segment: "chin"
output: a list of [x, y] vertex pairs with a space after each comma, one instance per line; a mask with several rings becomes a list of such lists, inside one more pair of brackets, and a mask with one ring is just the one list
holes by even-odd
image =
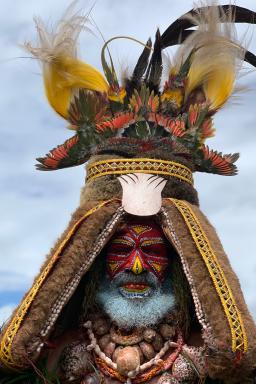
[[129, 329], [136, 327], [144, 327], [153, 326], [160, 322], [175, 306], [175, 300], [172, 292], [170, 280], [167, 279], [162, 286], [157, 288], [150, 288], [144, 292], [130, 292], [121, 287], [118, 288], [107, 281], [104, 281], [97, 292], [96, 299], [102, 309], [110, 318], [114, 322], [121, 328]]

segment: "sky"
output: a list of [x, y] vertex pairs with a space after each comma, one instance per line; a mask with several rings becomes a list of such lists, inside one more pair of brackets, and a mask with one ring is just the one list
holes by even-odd
[[[85, 175], [83, 166], [54, 172], [41, 172], [34, 169], [35, 158], [43, 155], [70, 136], [65, 123], [49, 106], [44, 95], [39, 65], [32, 59], [19, 46], [25, 41], [36, 41], [36, 34], [32, 17], [39, 16], [50, 25], [58, 20], [70, 2], [66, 0], [15, 0], [9, 1], [3, 0], [1, 4], [0, 25], [0, 47], [1, 51], [0, 66], [0, 229], [0, 323], [6, 320], [31, 284], [48, 252], [67, 225], [71, 214], [79, 204], [79, 196]], [[256, 103], [256, 70], [248, 66], [244, 66], [248, 74], [239, 80], [239, 85], [245, 86], [247, 90], [218, 113], [215, 119], [216, 137], [207, 141], [210, 147], [226, 153], [240, 152], [241, 156], [238, 162], [239, 175], [234, 177], [226, 177], [215, 175], [195, 174], [195, 183], [199, 194], [201, 208], [217, 230], [233, 267], [239, 278], [246, 300], [253, 315], [256, 319], [256, 259], [255, 255], [256, 243], [255, 229], [256, 225], [256, 167], [254, 163], [256, 147], [255, 113]], [[157, 26], [163, 32], [171, 22], [192, 8], [192, 2], [188, 0], [146, 0], [142, 1], [130, 0], [123, 2], [116, 0], [97, 0], [92, 13], [93, 19], [106, 39], [116, 35], [129, 35], [146, 42], [150, 35], [153, 39]], [[79, 40], [81, 58], [101, 70], [100, 61], [100, 50], [103, 45], [98, 33], [94, 34], [84, 31]], [[127, 64], [132, 68], [142, 48], [131, 42], [114, 42], [110, 48], [117, 67], [125, 68]], [[256, 53], [256, 27], [238, 26], [238, 33], [247, 43], [252, 51]], [[237, 4], [256, 11], [256, 0], [237, 0]], [[80, 0], [77, 7], [89, 10], [94, 2]]]

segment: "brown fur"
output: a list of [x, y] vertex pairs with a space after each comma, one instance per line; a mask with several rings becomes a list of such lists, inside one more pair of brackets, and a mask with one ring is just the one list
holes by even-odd
[[[27, 364], [26, 357], [30, 343], [37, 340], [40, 332], [51, 311], [51, 307], [69, 281], [75, 274], [84, 260], [88, 257], [88, 253], [92, 250], [97, 237], [105, 227], [107, 223], [118, 207], [119, 203], [113, 202], [96, 212], [85, 220], [60, 256], [57, 262], [40, 289], [30, 307], [30, 308], [13, 341], [12, 348], [12, 353], [14, 360], [20, 362], [24, 368]], [[78, 219], [82, 217], [87, 211], [98, 204], [98, 202], [90, 202], [90, 203], [78, 209], [74, 214], [67, 229], [51, 251], [41, 270], [42, 271], [67, 234], [70, 229]], [[36, 357], [33, 350], [33, 359]]]
[[[208, 368], [211, 378], [219, 378], [229, 384], [246, 382], [247, 373], [249, 374], [254, 364], [256, 348], [255, 341], [255, 326], [244, 301], [238, 280], [232, 269], [213, 228], [195, 205], [191, 206], [200, 221], [207, 236], [216, 254], [227, 279], [228, 283], [232, 290], [238, 307], [242, 315], [248, 338], [249, 350], [243, 357], [241, 364], [235, 367], [234, 362], [235, 356], [231, 349], [231, 340], [230, 329], [222, 306], [206, 267], [179, 212], [170, 202], [164, 199], [163, 203], [173, 223], [180, 240], [184, 254], [190, 269], [201, 304], [213, 331], [214, 345], [208, 345]], [[69, 281], [75, 274], [92, 249], [97, 237], [105, 227], [107, 223], [120, 205], [118, 202], [113, 202], [93, 214], [85, 220], [64, 250], [32, 303], [28, 312], [13, 341], [12, 348], [12, 353], [15, 360], [21, 363], [25, 369], [27, 362], [26, 357], [32, 343], [38, 339], [39, 334], [51, 312], [51, 307]], [[75, 212], [67, 229], [52, 250], [42, 269], [47, 265], [49, 259], [54, 253], [73, 225], [80, 218], [91, 208], [100, 202], [90, 200]], [[38, 358], [37, 354], [32, 349], [30, 357], [34, 360]], [[165, 229], [168, 237], [168, 229]]]
[[255, 363], [256, 351], [255, 325], [245, 303], [239, 282], [231, 267], [227, 257], [224, 252], [221, 244], [213, 228], [205, 217], [196, 206], [191, 206], [196, 215], [200, 221], [213, 249], [224, 272], [235, 299], [238, 308], [242, 316], [248, 339], [249, 348], [247, 353], [243, 357], [241, 363], [235, 368], [235, 355], [231, 349], [231, 338], [230, 329], [221, 303], [203, 260], [198, 251], [195, 245], [184, 221], [180, 214], [171, 202], [166, 201], [164, 204], [173, 223], [180, 240], [185, 257], [195, 284], [196, 290], [205, 313], [213, 331], [214, 341], [217, 346], [216, 353], [209, 345], [208, 370], [211, 377], [221, 379], [228, 383], [245, 383], [247, 377], [251, 372]]

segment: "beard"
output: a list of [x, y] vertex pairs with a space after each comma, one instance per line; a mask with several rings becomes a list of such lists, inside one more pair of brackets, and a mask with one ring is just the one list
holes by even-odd
[[[111, 281], [106, 277], [102, 282], [96, 295], [96, 300], [105, 312], [120, 328], [129, 329], [136, 327], [146, 327], [155, 325], [168, 313], [175, 307], [175, 301], [171, 286], [171, 278], [166, 278], [164, 283], [160, 284], [155, 276], [151, 273], [146, 272], [140, 275], [135, 275], [130, 272], [123, 272]], [[128, 283], [146, 283], [149, 287], [145, 294], [131, 293], [127, 293], [122, 286]]]

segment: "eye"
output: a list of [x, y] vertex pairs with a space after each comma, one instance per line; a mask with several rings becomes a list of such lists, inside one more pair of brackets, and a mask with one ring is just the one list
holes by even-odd
[[116, 243], [112, 243], [108, 249], [107, 252], [109, 254], [121, 255], [125, 256], [130, 254], [132, 252], [133, 248], [133, 246], [132, 245]]
[[167, 255], [166, 248], [164, 244], [160, 243], [147, 244], [143, 243], [140, 247], [143, 252], [148, 255], [159, 257], [157, 256], [166, 257]]
[[145, 253], [149, 255], [157, 256], [157, 255], [161, 254], [159, 247], [151, 246], [141, 246], [141, 250]]

